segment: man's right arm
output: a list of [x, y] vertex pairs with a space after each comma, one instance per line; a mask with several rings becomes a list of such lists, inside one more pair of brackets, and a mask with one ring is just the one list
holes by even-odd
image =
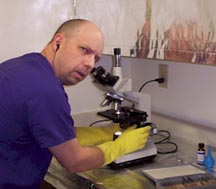
[[127, 131], [124, 131], [123, 134], [114, 141], [105, 142], [96, 147], [82, 147], [77, 139], [77, 138], [72, 139], [61, 144], [48, 148], [51, 152], [56, 158], [60, 163], [60, 164], [68, 170], [68, 172], [73, 173], [85, 171], [92, 169], [97, 168], [110, 163], [121, 156], [125, 154], [133, 152], [140, 149], [144, 147], [148, 139], [148, 137], [151, 129], [150, 125], [146, 127], [140, 128]]
[[75, 138], [58, 145], [49, 148], [50, 151], [63, 167], [66, 168], [69, 173], [75, 173], [84, 171], [100, 167], [104, 164], [104, 156], [103, 152], [100, 148], [96, 147], [82, 147], [79, 143], [77, 139], [78, 138]]

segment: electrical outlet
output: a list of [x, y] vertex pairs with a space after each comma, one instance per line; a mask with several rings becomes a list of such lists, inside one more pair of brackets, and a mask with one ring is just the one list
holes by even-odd
[[165, 88], [169, 87], [168, 86], [168, 65], [164, 64], [159, 64], [159, 78], [164, 78], [164, 82], [163, 83], [159, 83], [159, 86]]

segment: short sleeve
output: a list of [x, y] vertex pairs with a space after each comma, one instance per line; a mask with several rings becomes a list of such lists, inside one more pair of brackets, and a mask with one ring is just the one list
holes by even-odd
[[62, 143], [75, 137], [74, 127], [74, 123], [71, 114], [71, 110], [70, 106], [68, 102], [67, 95], [64, 90], [62, 86], [56, 87], [42, 87], [43, 90], [41, 90], [36, 94], [32, 94], [27, 101], [26, 109], [27, 111], [28, 124], [33, 135], [35, 139], [41, 147], [49, 147], [57, 145]]

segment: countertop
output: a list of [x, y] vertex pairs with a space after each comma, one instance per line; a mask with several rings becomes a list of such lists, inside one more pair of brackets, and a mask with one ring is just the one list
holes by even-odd
[[[53, 159], [45, 179], [55, 187], [59, 189], [79, 188], [84, 189], [90, 188], [109, 189], [117, 189], [121, 188], [130, 189], [139, 189], [144, 188], [151, 189], [155, 189], [155, 183], [142, 174], [143, 169], [163, 167], [179, 165], [188, 164], [196, 164], [197, 158], [197, 145], [184, 140], [183, 142], [181, 139], [176, 138], [170, 140], [178, 145], [178, 149], [176, 153], [162, 154], [157, 154], [157, 155], [153, 162], [145, 163], [118, 170], [115, 170], [107, 166], [102, 168], [92, 170], [77, 174], [68, 174], [64, 168], [53, 158]], [[165, 145], [163, 148], [168, 148], [170, 147]]]
[[[45, 178], [46, 181], [51, 184], [58, 189], [87, 189], [91, 188], [106, 189], [144, 189], [142, 188], [151, 189], [156, 189], [155, 183], [142, 174], [142, 170], [144, 169], [166, 167], [172, 166], [189, 164], [193, 164], [197, 166], [197, 155], [198, 143], [193, 141], [186, 138], [171, 135], [170, 141], [175, 143], [178, 145], [178, 149], [175, 153], [161, 154], [157, 154], [153, 162], [143, 163], [118, 170], [111, 169], [110, 167], [105, 167], [77, 174], [70, 174], [59, 164], [55, 158], [53, 158]], [[81, 114], [83, 115], [72, 116], [75, 120], [76, 125], [81, 126], [86, 126], [90, 124], [87, 120], [92, 122], [96, 120], [95, 114]], [[159, 150], [169, 150], [174, 147], [168, 144], [164, 144], [156, 147]], [[161, 136], [154, 136], [154, 140], [157, 141], [159, 140]], [[216, 158], [215, 150], [213, 150], [213, 156]], [[200, 139], [202, 142], [208, 135], [205, 137]]]

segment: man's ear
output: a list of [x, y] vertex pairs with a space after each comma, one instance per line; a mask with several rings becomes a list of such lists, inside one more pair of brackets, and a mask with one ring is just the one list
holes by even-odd
[[56, 44], [56, 51], [55, 49], [56, 53], [59, 49], [60, 47], [60, 44]]
[[53, 42], [56, 53], [59, 49], [60, 47], [60, 45], [62, 42], [63, 37], [61, 33], [59, 33], [55, 35], [54, 38]]

